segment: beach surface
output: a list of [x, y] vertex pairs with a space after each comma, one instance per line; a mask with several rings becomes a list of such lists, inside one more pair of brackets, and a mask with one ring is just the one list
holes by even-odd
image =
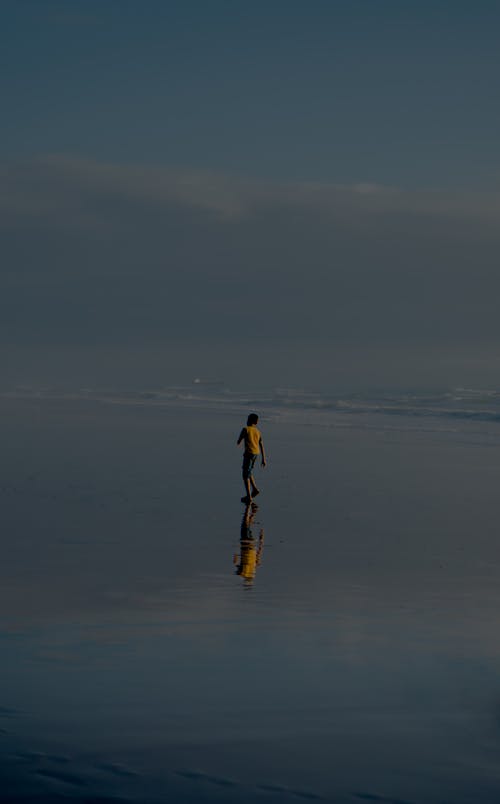
[[237, 437], [254, 400], [223, 396], [39, 394], [25, 392], [0, 397], [2, 444], [0, 479], [3, 560], [0, 564], [0, 802], [114, 801], [161, 802], [386, 802], [390, 804], [496, 804], [500, 797], [500, 545], [498, 521], [500, 426], [490, 405], [485, 415], [455, 415], [457, 405], [400, 406], [347, 405], [267, 404], [258, 409], [270, 465], [258, 471], [259, 505], [245, 516]]

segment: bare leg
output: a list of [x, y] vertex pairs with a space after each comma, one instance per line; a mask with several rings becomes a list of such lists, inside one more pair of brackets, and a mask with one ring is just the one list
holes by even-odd
[[[249, 504], [250, 503], [252, 495], [251, 494], [251, 482], [249, 478], [243, 478], [243, 479], [246, 492], [246, 500]], [[245, 501], [245, 498], [242, 498], [242, 501]]]
[[251, 475], [249, 481], [251, 485], [252, 492], [252, 496], [254, 497], [258, 495], [260, 493], [259, 490], [256, 485], [254, 480], [253, 475]]

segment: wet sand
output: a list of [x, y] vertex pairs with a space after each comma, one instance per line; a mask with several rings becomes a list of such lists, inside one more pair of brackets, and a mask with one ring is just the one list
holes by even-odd
[[270, 415], [261, 422], [269, 457], [269, 468], [258, 473], [262, 492], [250, 521], [244, 522], [239, 454], [235, 443], [242, 421], [241, 413], [109, 405], [83, 401], [5, 400], [0, 402], [3, 455], [0, 477], [3, 559], [0, 568], [0, 681], [1, 801], [60, 801], [68, 797], [90, 801], [223, 801], [442, 802], [492, 804], [500, 798], [499, 734], [500, 676], [500, 550], [497, 519], [499, 449], [495, 427], [443, 431], [385, 428], [383, 416], [367, 426], [305, 426]]

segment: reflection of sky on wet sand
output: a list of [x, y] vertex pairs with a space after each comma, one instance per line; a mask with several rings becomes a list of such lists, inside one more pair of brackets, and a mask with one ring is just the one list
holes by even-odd
[[[211, 416], [209, 443], [206, 421], [193, 412], [149, 412], [77, 405], [63, 409], [50, 403], [10, 409], [4, 402], [4, 457], [0, 480], [4, 559], [0, 566], [2, 776], [7, 780], [2, 795], [80, 794], [188, 801], [319, 799], [355, 802], [371, 796], [409, 801], [492, 802], [498, 800], [498, 671], [499, 553], [496, 529], [496, 451], [465, 436], [324, 430], [262, 422], [271, 462], [259, 475], [263, 491], [251, 522], [240, 502], [240, 454], [233, 446], [239, 418]], [[244, 573], [238, 574], [243, 548], [256, 548]]]

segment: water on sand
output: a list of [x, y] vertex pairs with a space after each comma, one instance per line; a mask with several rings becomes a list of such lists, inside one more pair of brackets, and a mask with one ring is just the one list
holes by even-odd
[[3, 459], [0, 474], [3, 559], [0, 566], [1, 628], [0, 801], [59, 801], [68, 797], [87, 800], [284, 802], [306, 800], [345, 802], [497, 802], [500, 795], [499, 677], [500, 553], [497, 523], [498, 433], [463, 427], [458, 430], [385, 428], [383, 417], [346, 426], [311, 426], [265, 415], [261, 421], [270, 464], [259, 476], [259, 506], [246, 511], [241, 502], [240, 456], [234, 444], [243, 420], [242, 412], [110, 405], [85, 400], [2, 400]]

